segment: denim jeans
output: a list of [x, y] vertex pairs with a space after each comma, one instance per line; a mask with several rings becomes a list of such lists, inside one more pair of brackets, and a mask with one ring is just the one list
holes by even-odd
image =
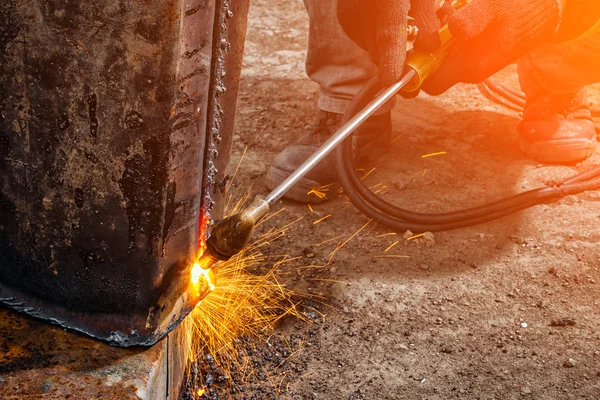
[[[306, 63], [306, 71], [309, 78], [319, 84], [320, 90], [318, 105], [319, 109], [326, 111], [343, 114], [352, 98], [358, 93], [366, 82], [377, 74], [378, 67], [371, 61], [368, 53], [347, 37], [337, 19], [337, 0], [304, 0], [309, 18], [309, 39]], [[389, 111], [393, 108], [393, 101], [379, 109], [378, 113]]]

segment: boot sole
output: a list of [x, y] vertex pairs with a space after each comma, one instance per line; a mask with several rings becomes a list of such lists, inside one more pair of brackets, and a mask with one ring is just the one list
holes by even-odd
[[[315, 190], [323, 187], [322, 183], [306, 178], [301, 178], [283, 197], [283, 198], [303, 203], [317, 204], [326, 201], [330, 199], [331, 194], [336, 193], [336, 191], [339, 186], [334, 185], [328, 186], [326, 191], [322, 191]], [[290, 171], [285, 171], [271, 167], [267, 173], [267, 185], [270, 190], [272, 190], [285, 180], [290, 175]], [[316, 195], [321, 192], [323, 196]]]
[[565, 164], [578, 162], [588, 158], [594, 153], [596, 146], [596, 141], [593, 139], [585, 139], [579, 138], [577, 139], [567, 139], [541, 142], [531, 144], [522, 139], [520, 141], [520, 146], [523, 153], [529, 158], [541, 162], [546, 163]]

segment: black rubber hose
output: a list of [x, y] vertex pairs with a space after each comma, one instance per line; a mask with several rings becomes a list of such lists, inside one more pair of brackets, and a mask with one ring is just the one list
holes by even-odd
[[492, 102], [502, 106], [502, 107], [518, 112], [523, 112], [523, 108], [512, 103], [502, 97], [495, 94], [491, 92], [491, 91], [485, 83], [486, 82], [482, 82], [476, 85], [482, 95], [486, 98]]
[[[493, 220], [535, 205], [555, 201], [565, 196], [579, 193], [583, 191], [600, 188], [600, 166], [591, 170], [574, 176], [554, 186], [535, 189], [488, 204], [463, 210], [439, 214], [418, 213], [403, 209], [386, 202], [367, 188], [362, 182], [356, 173], [353, 165], [352, 146], [352, 138], [348, 137], [336, 151], [338, 172], [341, 183], [354, 205], [367, 216], [382, 224], [397, 230], [409, 230], [418, 232], [447, 230], [465, 227]], [[365, 106], [380, 89], [378, 79], [373, 78], [356, 97], [350, 105], [342, 121], [347, 121]]]
[[509, 88], [498, 83], [492, 79], [488, 79], [483, 82], [489, 90], [497, 95], [502, 97], [508, 102], [513, 104], [522, 110], [525, 105], [525, 95]]

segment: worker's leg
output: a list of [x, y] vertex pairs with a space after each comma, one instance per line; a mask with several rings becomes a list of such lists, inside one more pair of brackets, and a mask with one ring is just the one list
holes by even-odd
[[[341, 118], [351, 100], [362, 88], [367, 81], [377, 74], [377, 67], [371, 60], [368, 53], [346, 36], [337, 19], [337, 0], [304, 0], [309, 17], [309, 41], [306, 65], [306, 70], [309, 78], [319, 84], [320, 90], [318, 103], [319, 111], [316, 124], [310, 133], [305, 134], [289, 145], [279, 154], [267, 173], [267, 184], [272, 190], [296, 169], [334, 132], [338, 129]], [[391, 131], [391, 120], [390, 111], [393, 106], [391, 102], [378, 111], [376, 116], [369, 118], [355, 133], [357, 147], [362, 151], [376, 151], [377, 144], [389, 143]], [[317, 201], [320, 199], [312, 194], [311, 189], [334, 182], [337, 178], [334, 155], [331, 155], [315, 167], [311, 172], [286, 194], [287, 198], [304, 202]]]
[[527, 97], [527, 103], [522, 121], [519, 127], [522, 149], [529, 157], [545, 162], [574, 162], [590, 156], [594, 152], [596, 141], [596, 133], [585, 91], [585, 85], [600, 82], [600, 34], [596, 34], [574, 42], [547, 45], [537, 48], [519, 62], [519, 73], [521, 85]]
[[309, 39], [306, 63], [306, 72], [310, 79], [319, 84], [320, 92], [318, 107], [322, 110], [335, 113], [343, 114], [350, 101], [361, 89], [365, 83], [377, 73], [377, 67], [371, 60], [367, 52], [346, 36], [337, 19], [337, 0], [304, 0], [309, 19]]

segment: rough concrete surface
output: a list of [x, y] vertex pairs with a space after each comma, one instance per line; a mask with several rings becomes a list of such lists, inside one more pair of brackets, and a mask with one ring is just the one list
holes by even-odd
[[0, 309], [0, 399], [117, 399], [121, 400], [135, 399], [156, 400], [177, 397], [184, 372], [189, 346], [189, 329], [183, 326], [170, 333], [167, 337], [152, 348], [119, 348], [76, 334], [65, 331], [58, 327], [30, 319], [5, 309]]
[[[321, 296], [305, 305], [306, 322], [289, 319], [280, 324], [267, 343], [250, 342], [252, 374], [243, 381], [234, 370], [230, 379], [209, 364], [205, 377], [210, 381], [206, 398], [241, 399], [600, 399], [600, 295], [597, 287], [600, 282], [600, 192], [592, 192], [533, 208], [492, 223], [434, 235], [435, 244], [416, 239], [404, 244], [403, 232], [391, 236], [386, 228], [370, 224], [330, 258], [332, 250], [368, 222], [342, 195], [309, 210], [306, 206], [283, 201], [274, 208], [285, 208], [265, 228], [281, 226], [300, 217], [305, 217], [287, 230], [288, 236], [272, 244], [265, 252], [271, 256], [286, 254], [299, 259], [284, 265], [291, 288]], [[460, 85], [438, 99], [422, 95], [412, 101], [400, 100], [393, 113], [395, 142], [390, 150], [362, 168], [377, 168], [365, 180], [371, 185], [386, 185], [383, 197], [409, 209], [426, 212], [438, 212], [476, 205], [566, 177], [600, 161], [599, 154], [579, 166], [546, 166], [524, 159], [519, 152], [516, 125], [520, 117], [486, 101], [473, 86]], [[316, 113], [317, 87], [304, 76], [303, 63], [306, 46], [307, 21], [301, 1], [281, 2], [259, 0], [252, 2], [234, 148], [234, 166], [247, 148], [235, 185], [265, 195], [265, 169], [285, 145], [310, 129]], [[506, 83], [517, 84], [514, 69], [509, 68], [499, 76]], [[447, 154], [424, 159], [421, 155], [442, 151]], [[592, 97], [597, 103], [600, 89], [592, 87]], [[315, 225], [316, 220], [330, 214], [329, 219]]]

